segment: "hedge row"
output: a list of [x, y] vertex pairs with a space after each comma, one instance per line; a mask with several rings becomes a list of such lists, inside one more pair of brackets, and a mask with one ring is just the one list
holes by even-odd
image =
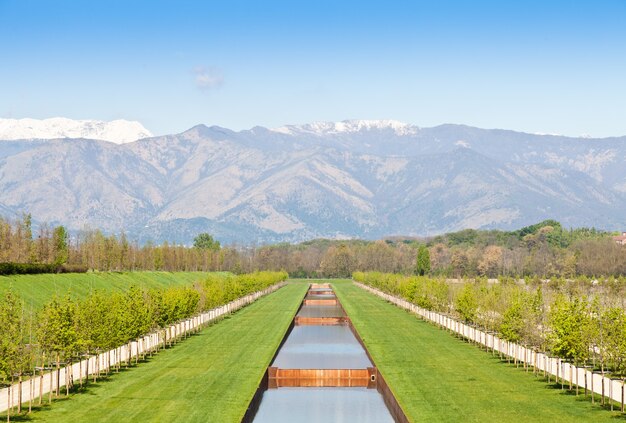
[[85, 273], [89, 270], [86, 266], [74, 265], [60, 265], [54, 264], [32, 263], [20, 263], [4, 262], [0, 264], [0, 275], [38, 274], [51, 273]]

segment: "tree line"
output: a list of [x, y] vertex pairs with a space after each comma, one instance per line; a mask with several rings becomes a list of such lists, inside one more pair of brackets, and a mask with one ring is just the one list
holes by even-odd
[[75, 360], [84, 355], [89, 355], [121, 346], [144, 335], [200, 313], [222, 305], [251, 293], [264, 289], [287, 278], [286, 272], [258, 272], [243, 275], [221, 274], [212, 275], [189, 286], [145, 289], [135, 285], [122, 292], [105, 292], [96, 290], [84, 298], [76, 299], [69, 293], [62, 297], [54, 297], [39, 310], [29, 309], [14, 291], [8, 290], [0, 301], [0, 381], [6, 383], [23, 374], [32, 373], [34, 366], [59, 366], [63, 363]]
[[386, 273], [425, 274], [450, 278], [483, 276], [496, 277], [500, 275], [516, 277], [534, 276], [551, 277], [626, 275], [626, 247], [617, 244], [612, 240], [611, 233], [588, 228], [565, 229], [557, 221], [549, 220], [514, 231], [486, 230], [467, 230], [426, 238], [407, 238], [397, 237], [378, 241], [355, 240], [313, 240], [295, 244], [284, 243], [260, 246], [223, 246], [210, 235], [203, 232], [197, 236], [193, 246], [165, 242], [159, 245], [149, 243], [142, 245], [128, 239], [124, 233], [107, 235], [98, 230], [86, 230], [70, 235], [63, 226], [41, 225], [34, 236], [30, 216], [25, 214], [22, 218], [12, 221], [0, 218], [0, 273], [2, 273], [2, 263], [23, 266], [50, 266], [61, 271], [122, 271], [145, 270], [180, 271], [209, 271], [224, 270], [239, 274], [266, 270], [273, 271], [286, 270], [291, 277], [348, 277], [355, 271], [378, 271]]
[[487, 331], [498, 333], [502, 338], [569, 361], [577, 365], [588, 365], [603, 372], [610, 371], [617, 375], [626, 376], [626, 277], [611, 277], [594, 280], [584, 277], [571, 279], [555, 278], [548, 280], [529, 278], [522, 282], [506, 277], [500, 278], [498, 283], [490, 283], [485, 277], [452, 283], [443, 278], [411, 276], [373, 272], [355, 272], [353, 278], [358, 281], [404, 299], [426, 309], [448, 314], [464, 322], [475, 325]]

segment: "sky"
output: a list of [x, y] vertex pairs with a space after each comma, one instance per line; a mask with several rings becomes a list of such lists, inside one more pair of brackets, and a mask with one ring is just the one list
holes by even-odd
[[424, 127], [450, 123], [542, 133], [601, 137], [626, 135], [626, 0], [481, 1], [420, 0], [408, 1], [207, 1], [109, 0], [57, 1], [0, 0], [0, 118], [126, 119], [139, 121], [155, 134], [177, 133], [201, 123], [234, 129], [350, 119], [394, 119]]

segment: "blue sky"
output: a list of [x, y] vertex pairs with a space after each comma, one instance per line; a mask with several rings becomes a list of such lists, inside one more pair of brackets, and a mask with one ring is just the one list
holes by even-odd
[[199, 123], [242, 129], [258, 125], [270, 127], [321, 120], [366, 119], [395, 119], [423, 126], [453, 123], [545, 133], [603, 136], [626, 135], [626, 1], [404, 1], [367, 2], [303, 1], [58, 1], [0, 0], [0, 118], [43, 118], [61, 116], [77, 119], [137, 119], [156, 134], [179, 132]]

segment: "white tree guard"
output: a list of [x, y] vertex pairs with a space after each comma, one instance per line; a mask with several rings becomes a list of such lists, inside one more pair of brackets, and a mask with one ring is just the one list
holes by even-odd
[[556, 357], [551, 357], [544, 353], [534, 351], [518, 344], [501, 339], [494, 334], [488, 333], [439, 313], [424, 309], [403, 299], [399, 298], [358, 282], [354, 282], [356, 286], [376, 295], [433, 323], [456, 333], [469, 340], [485, 346], [525, 365], [529, 365], [540, 371], [555, 377], [566, 386], [578, 387], [603, 396], [620, 404], [624, 405], [624, 379], [613, 379], [596, 372], [592, 372], [588, 369], [577, 367]]
[[53, 392], [66, 386], [68, 381], [75, 383], [92, 375], [96, 375], [103, 371], [107, 372], [121, 363], [157, 350], [163, 347], [172, 340], [197, 329], [223, 316], [233, 312], [284, 286], [286, 282], [281, 282], [263, 290], [242, 297], [224, 305], [176, 323], [111, 350], [99, 354], [56, 370], [49, 371], [25, 381], [16, 383], [0, 390], [0, 412], [17, 406], [21, 398], [22, 404], [27, 404], [32, 398], [33, 404], [38, 404], [39, 397]]

